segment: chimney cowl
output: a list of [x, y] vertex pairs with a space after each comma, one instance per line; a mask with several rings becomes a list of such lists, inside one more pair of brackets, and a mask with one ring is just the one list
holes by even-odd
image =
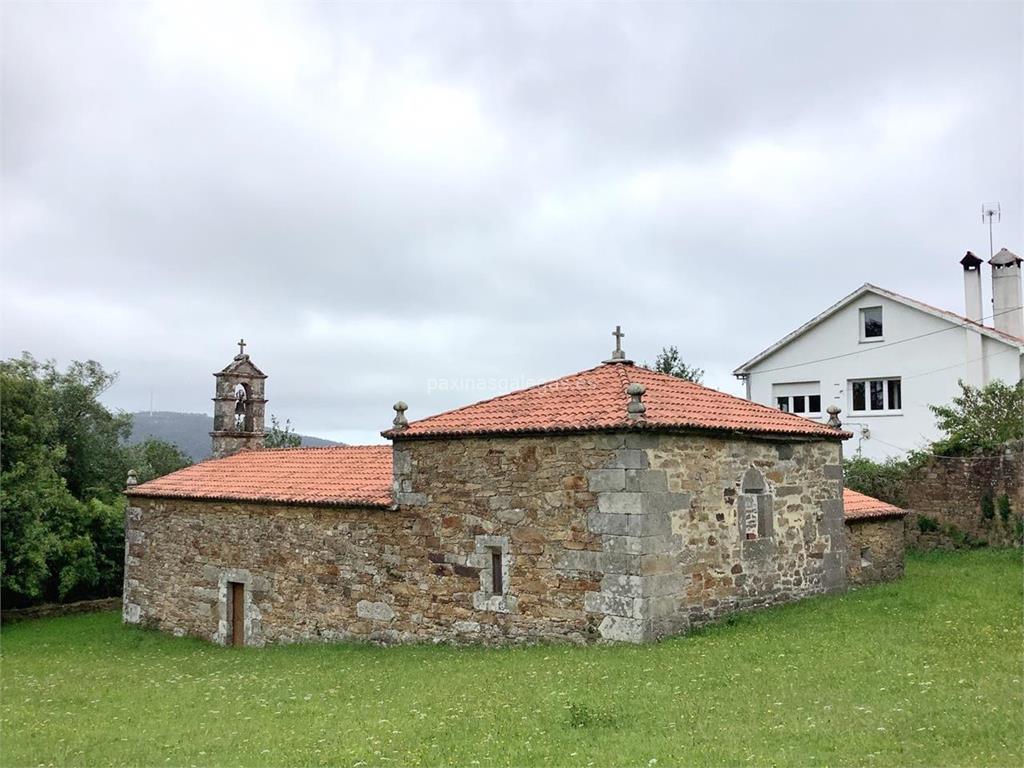
[[1021, 264], [1022, 258], [1005, 248], [1003, 248], [993, 256], [988, 262], [991, 266], [996, 268]]
[[991, 271], [993, 323], [996, 330], [1017, 338], [1024, 338], [1024, 309], [1022, 305], [1021, 258], [1007, 249], [1003, 248], [989, 260]]
[[983, 260], [978, 257], [972, 252], [968, 250], [965, 255], [960, 261], [965, 270], [976, 269], [983, 263]]

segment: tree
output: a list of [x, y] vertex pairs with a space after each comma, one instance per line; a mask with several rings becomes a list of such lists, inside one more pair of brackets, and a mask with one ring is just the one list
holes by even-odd
[[117, 378], [95, 362], [74, 362], [61, 372], [52, 362], [41, 363], [26, 353], [20, 357], [0, 362], [0, 513], [3, 525], [0, 543], [0, 591], [5, 605], [113, 595], [120, 589], [123, 569], [123, 489], [128, 469], [143, 455], [146, 460], [144, 471], [159, 473], [180, 463], [172, 446], [153, 444], [141, 451], [122, 445], [130, 430], [131, 416], [109, 411], [98, 398]]
[[51, 389], [59, 442], [66, 448], [62, 473], [72, 494], [79, 499], [100, 496], [109, 500], [121, 493], [128, 468], [123, 444], [131, 434], [131, 414], [113, 413], [99, 401], [99, 397], [117, 381], [117, 373], [107, 373], [96, 361], [72, 362], [64, 372], [58, 371], [52, 361], [37, 365], [36, 375], [41, 376]]
[[1024, 439], [1024, 380], [1012, 386], [997, 380], [980, 389], [960, 382], [961, 393], [948, 405], [929, 407], [936, 417], [937, 425], [946, 435], [932, 446], [934, 453], [942, 455], [964, 455], [999, 451], [1006, 442]]
[[271, 414], [271, 428], [267, 433], [264, 440], [264, 447], [269, 448], [288, 448], [299, 447], [301, 444], [301, 436], [294, 432], [289, 420], [286, 420], [283, 426], [279, 422], [276, 416]]
[[0, 363], [0, 508], [3, 529], [0, 541], [0, 586], [5, 604], [17, 603], [42, 597], [50, 572], [48, 561], [57, 545], [49, 523], [55, 511], [65, 511], [76, 504], [58, 470], [64, 458], [64, 451], [57, 438], [57, 422], [51, 406], [49, 389], [38, 375], [38, 365], [29, 355]]
[[174, 444], [160, 439], [150, 437], [144, 441], [130, 446], [126, 446], [125, 450], [129, 457], [128, 461], [129, 469], [134, 469], [137, 474], [137, 478], [140, 483], [169, 474], [192, 464], [192, 460]]
[[695, 366], [688, 366], [680, 357], [679, 350], [673, 345], [662, 349], [653, 366], [645, 364], [646, 368], [700, 384], [702, 382], [705, 371]]

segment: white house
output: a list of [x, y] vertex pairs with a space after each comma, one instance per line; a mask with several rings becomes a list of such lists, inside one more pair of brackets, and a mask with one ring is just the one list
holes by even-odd
[[[996, 379], [1015, 384], [1024, 376], [1024, 313], [1021, 296], [1021, 258], [1004, 248], [991, 259], [993, 305], [988, 318], [982, 316], [981, 260], [969, 251], [961, 261], [965, 283], [966, 317], [940, 309], [867, 283], [736, 369], [733, 374], [745, 381], [747, 399], [817, 419], [827, 419], [826, 410], [832, 403], [841, 409], [843, 426], [857, 435], [846, 447], [848, 456], [858, 451], [874, 460], [899, 455], [939, 438], [929, 405], [948, 403], [959, 391], [958, 380], [980, 387]], [[982, 324], [991, 318], [992, 326]]]

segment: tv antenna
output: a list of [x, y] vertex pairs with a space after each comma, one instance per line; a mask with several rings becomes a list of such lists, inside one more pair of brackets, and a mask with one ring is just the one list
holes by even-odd
[[1001, 220], [1001, 208], [999, 202], [982, 203], [982, 221], [988, 223], [990, 240], [990, 259], [994, 256], [993, 240], [993, 223], [999, 223]]

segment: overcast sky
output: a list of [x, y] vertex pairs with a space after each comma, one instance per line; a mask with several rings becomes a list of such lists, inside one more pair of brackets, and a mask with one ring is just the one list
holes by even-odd
[[39, 358], [96, 359], [121, 375], [106, 401], [126, 410], [156, 409], [210, 412], [214, 372], [229, 362], [242, 335], [254, 360], [268, 375], [269, 409], [307, 433], [352, 442], [379, 441], [400, 397], [416, 418], [595, 365], [610, 354], [614, 325], [622, 324], [628, 356], [651, 362], [662, 345], [676, 344], [714, 387], [739, 394], [730, 370], [866, 281], [957, 311], [964, 307], [959, 259], [967, 248], [989, 255], [981, 202], [1003, 203], [995, 244], [1023, 252], [1024, 3], [618, 4], [276, 4], [8, 3], [2, 5], [2, 350], [5, 357], [29, 350]]

